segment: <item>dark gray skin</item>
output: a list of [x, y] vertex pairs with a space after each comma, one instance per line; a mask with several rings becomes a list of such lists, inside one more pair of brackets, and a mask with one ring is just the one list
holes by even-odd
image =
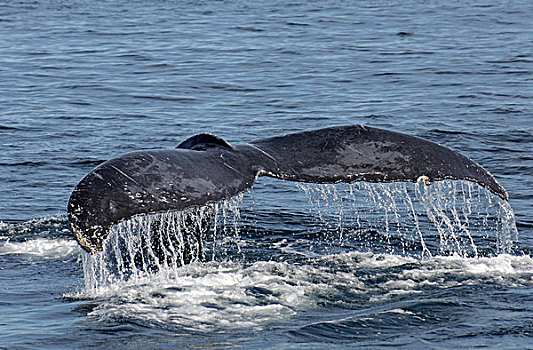
[[205, 134], [196, 135], [180, 144], [177, 149], [141, 151], [125, 154], [101, 164], [79, 182], [71, 195], [68, 206], [68, 217], [78, 242], [89, 253], [100, 251], [112, 225], [137, 215], [187, 209], [225, 200], [251, 188], [258, 176], [268, 176], [291, 181], [318, 183], [352, 183], [358, 181], [376, 182], [421, 181], [427, 184], [444, 179], [462, 179], [478, 183], [503, 199], [508, 201], [508, 194], [490, 173], [468, 158], [448, 148], [423, 139], [399, 133], [357, 125], [321, 129], [263, 139], [246, 144], [232, 146], [216, 136]]

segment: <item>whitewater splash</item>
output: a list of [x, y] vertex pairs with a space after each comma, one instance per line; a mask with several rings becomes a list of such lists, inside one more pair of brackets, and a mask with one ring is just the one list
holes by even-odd
[[[508, 203], [499, 199], [478, 185], [464, 181], [443, 181], [431, 185], [403, 183], [377, 184], [363, 183], [330, 185], [300, 184], [296, 185], [308, 196], [309, 209], [317, 219], [321, 244], [345, 248], [333, 251], [340, 253], [362, 248], [376, 252], [422, 257], [441, 256], [477, 257], [510, 253], [518, 236], [512, 210]], [[86, 291], [95, 291], [121, 281], [138, 281], [153, 273], [163, 273], [167, 277], [177, 276], [184, 265], [195, 262], [236, 260], [244, 241], [240, 239], [241, 221], [239, 206], [243, 199], [242, 195], [223, 202], [185, 212], [170, 212], [132, 218], [113, 227], [102, 252], [94, 255], [82, 254]], [[284, 253], [291, 252], [306, 255], [305, 249], [294, 242], [285, 244], [280, 248]]]
[[[210, 332], [222, 329], [241, 329], [261, 331], [272, 322], [287, 322], [311, 314], [337, 308], [366, 310], [373, 307], [381, 313], [383, 302], [391, 302], [395, 312], [400, 312], [398, 306], [405, 296], [414, 296], [446, 289], [465, 287], [472, 291], [490, 286], [533, 286], [533, 259], [528, 256], [513, 256], [505, 254], [486, 258], [465, 258], [457, 256], [435, 257], [421, 259], [396, 255], [353, 252], [325, 256], [302, 265], [284, 262], [260, 261], [247, 266], [237, 262], [210, 262], [201, 264], [193, 263], [173, 272], [171, 277], [166, 270], [152, 275], [90, 291], [85, 291], [70, 297], [98, 299], [97, 306], [90, 310], [87, 317], [100, 322], [131, 322], [144, 326], [189, 332]], [[420, 315], [412, 314], [415, 319]]]
[[[518, 236], [513, 212], [508, 203], [500, 200], [479, 186], [466, 181], [443, 181], [429, 186], [403, 183], [383, 184], [360, 183], [345, 185], [322, 185], [298, 184], [308, 197], [310, 211], [317, 217], [319, 226], [324, 232], [322, 240], [328, 244], [338, 244], [358, 242], [365, 244], [377, 240], [389, 253], [425, 256], [440, 255], [457, 255], [463, 257], [480, 257], [478, 246], [495, 242], [489, 249], [492, 254], [510, 253]], [[134, 218], [114, 227], [103, 254], [96, 255], [95, 264], [102, 264], [111, 261], [111, 265], [100, 267], [99, 271], [116, 270], [108, 276], [100, 276], [96, 280], [108, 279], [118, 274], [119, 279], [129, 278], [147, 272], [155, 266], [155, 271], [164, 268], [178, 268], [187, 263], [206, 259], [213, 260], [240, 252], [240, 209], [242, 195], [225, 202], [186, 213], [173, 212]], [[186, 228], [191, 227], [196, 232], [213, 220], [210, 238], [204, 233], [191, 234]], [[154, 227], [159, 231], [158, 242], [152, 242]], [[162, 252], [156, 253], [152, 243], [161, 246]], [[376, 235], [373, 240], [368, 240], [368, 235]], [[367, 247], [379, 248], [376, 244]], [[436, 230], [438, 234], [430, 234]]]
[[[532, 285], [533, 261], [530, 256], [510, 256], [517, 234], [513, 213], [507, 202], [503, 202], [478, 186], [467, 182], [446, 181], [430, 185], [397, 183], [389, 184], [315, 185], [298, 184], [304, 195], [303, 202], [316, 221], [315, 228], [308, 227], [308, 222], [298, 227], [308, 229], [312, 233], [284, 238], [268, 244], [270, 251], [264, 250], [256, 261], [239, 259], [242, 248], [260, 250], [261, 237], [271, 232], [255, 232], [256, 236], [247, 238], [240, 209], [243, 196], [185, 213], [173, 212], [136, 217], [113, 227], [102, 252], [94, 255], [81, 251], [85, 283], [83, 290], [67, 296], [71, 298], [87, 298], [100, 300], [87, 316], [99, 321], [127, 320], [142, 325], [180, 330], [209, 331], [222, 328], [251, 328], [259, 330], [273, 320], [289, 320], [297, 314], [312, 312], [323, 307], [359, 308], [408, 295], [419, 294], [431, 289], [466, 286], [483, 286], [488, 283], [503, 285]], [[401, 308], [389, 311], [415, 317]], [[212, 222], [209, 232], [198, 230], [208, 222]], [[299, 256], [289, 262], [283, 261], [288, 256]], [[334, 248], [324, 250], [319, 249], [320, 244]], [[164, 249], [158, 248], [156, 243], [164, 244]], [[306, 239], [314, 244], [301, 244]], [[274, 249], [279, 255], [271, 254]]]

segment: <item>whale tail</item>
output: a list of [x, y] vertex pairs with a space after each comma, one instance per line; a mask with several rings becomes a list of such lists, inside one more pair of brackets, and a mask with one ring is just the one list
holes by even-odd
[[424, 139], [400, 133], [358, 125], [327, 128], [280, 136], [260, 140], [250, 143], [276, 162], [266, 170], [266, 175], [286, 180], [317, 183], [332, 183], [364, 181], [371, 182], [394, 182], [403, 181], [414, 182], [423, 181], [427, 184], [446, 179], [472, 181], [486, 188], [504, 200], [508, 200], [508, 194], [489, 172], [470, 159], [446, 147]]
[[230, 198], [252, 187], [257, 176], [269, 176], [285, 180], [318, 183], [331, 183], [365, 181], [371, 182], [422, 181], [427, 184], [444, 179], [459, 179], [472, 181], [486, 188], [504, 200], [508, 200], [508, 194], [492, 175], [472, 160], [448, 148], [426, 140], [396, 132], [355, 125], [320, 129], [262, 139], [246, 144], [232, 146], [221, 138], [207, 134], [196, 135], [184, 141], [175, 150], [156, 150], [128, 153], [101, 164], [80, 181], [69, 198], [68, 213], [69, 221], [79, 243], [87, 251], [91, 253], [101, 250], [111, 226], [136, 215], [155, 213], [198, 207]]

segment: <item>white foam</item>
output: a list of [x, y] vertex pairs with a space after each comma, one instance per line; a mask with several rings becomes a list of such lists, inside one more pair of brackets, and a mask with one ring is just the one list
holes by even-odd
[[79, 254], [80, 249], [75, 241], [63, 239], [54, 239], [36, 238], [38, 239], [29, 240], [22, 242], [12, 242], [8, 239], [0, 245], [0, 255], [26, 255], [37, 256], [45, 258], [61, 258], [75, 254]]
[[465, 258], [457, 256], [450, 256], [446, 257], [440, 256], [421, 260], [419, 269], [405, 270], [402, 275], [405, 278], [410, 278], [421, 279], [452, 274], [456, 276], [465, 277], [493, 279], [497, 277], [522, 278], [533, 275], [533, 259], [529, 256], [525, 255], [521, 256], [515, 256], [507, 254], [502, 254], [494, 257], [472, 258]]
[[[80, 292], [73, 297], [97, 299], [99, 304], [88, 316], [100, 321], [125, 319], [140, 323], [202, 331], [233, 328], [251, 328], [259, 330], [272, 321], [288, 320], [299, 313], [317, 310], [325, 303], [347, 303], [345, 291], [367, 297], [370, 303], [383, 301], [403, 295], [424, 293], [427, 288], [437, 289], [468, 285], [482, 285], [488, 283], [500, 285], [533, 285], [533, 259], [529, 256], [513, 256], [504, 254], [489, 258], [435, 257], [419, 259], [388, 254], [378, 254], [354, 252], [329, 256], [313, 260], [306, 264], [293, 264], [281, 262], [257, 262], [248, 266], [232, 262], [221, 263], [217, 262], [197, 263], [177, 269], [166, 270], [127, 281], [111, 281], [98, 287]], [[395, 309], [387, 312], [403, 313], [402, 309]]]
[[160, 324], [166, 327], [177, 326], [199, 330], [207, 330], [217, 327], [229, 328], [256, 327], [270, 320], [289, 317], [295, 314], [295, 309], [301, 308], [310, 302], [308, 292], [324, 286], [314, 285], [306, 280], [306, 270], [284, 263], [260, 262], [248, 267], [235, 263], [217, 263], [193, 264], [171, 272], [176, 275], [172, 277], [165, 271], [139, 279], [135, 282], [113, 282], [106, 288], [102, 287], [80, 293], [74, 296], [82, 298], [105, 298], [103, 302], [88, 315], [99, 320], [133, 319], [146, 323]]
[[399, 314], [414, 315], [414, 313], [410, 311], [404, 310], [400, 308], [396, 308], [398, 309], [393, 309], [382, 312], [383, 313], [394, 313]]
[[[238, 205], [226, 202], [213, 207], [215, 213], [211, 236], [207, 240], [205, 259], [211, 257], [212, 262], [198, 263], [200, 255], [194, 256], [193, 264], [182, 266], [185, 260], [180, 252], [188, 232], [181, 229], [194, 217], [171, 212], [136, 218], [118, 225], [112, 230], [102, 253], [91, 256], [82, 252], [85, 282], [85, 289], [70, 297], [96, 299], [98, 306], [89, 313], [89, 317], [99, 320], [129, 320], [136, 323], [190, 329], [197, 331], [243, 327], [257, 329], [274, 320], [289, 319], [300, 312], [319, 310], [322, 305], [351, 302], [345, 299], [347, 289], [351, 295], [357, 294], [366, 302], [380, 302], [402, 295], [423, 293], [427, 290], [488, 283], [502, 285], [533, 285], [533, 261], [532, 257], [503, 254], [511, 249], [516, 230], [511, 208], [497, 203], [479, 215], [472, 214], [486, 204], [486, 197], [470, 183], [459, 188], [452, 183], [430, 187], [408, 187], [404, 184], [348, 186], [348, 193], [341, 194], [334, 186], [319, 187], [317, 191], [302, 187], [310, 195], [309, 200], [317, 209], [321, 227], [338, 233], [338, 237], [326, 237], [325, 241], [357, 242], [359, 233], [368, 226], [377, 230], [386, 241], [399, 238], [399, 250], [390, 250], [388, 254], [354, 252], [317, 257], [312, 250], [301, 252], [286, 240], [272, 246], [287, 254], [304, 255], [306, 260], [297, 264], [262, 260], [247, 266], [230, 260], [246, 244], [240, 238]], [[497, 256], [483, 258], [474, 239], [482, 239], [495, 232]], [[171, 248], [162, 260], [155, 255], [151, 245], [157, 243], [154, 232], [166, 237], [170, 235], [174, 238], [162, 246]], [[352, 192], [358, 190], [370, 192], [366, 203]], [[433, 227], [434, 236], [428, 236], [423, 225]], [[385, 226], [375, 226], [374, 220], [385, 218]], [[426, 244], [437, 237], [438, 249]], [[206, 213], [200, 213], [194, 222], [201, 223]], [[419, 246], [414, 254], [408, 244]], [[150, 262], [157, 267], [156, 271], [147, 268]], [[150, 244], [143, 248], [142, 237]], [[446, 194], [450, 194], [454, 200], [448, 202]], [[403, 313], [400, 308], [389, 312]], [[353, 217], [349, 225], [343, 222]], [[495, 217], [497, 224], [489, 223]]]

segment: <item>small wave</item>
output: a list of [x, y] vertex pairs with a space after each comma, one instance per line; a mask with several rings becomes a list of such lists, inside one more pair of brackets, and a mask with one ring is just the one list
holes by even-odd
[[0, 130], [18, 130], [18, 128], [10, 126], [4, 125], [0, 125]]
[[0, 233], [10, 238], [10, 239], [19, 241], [33, 239], [36, 235], [40, 238], [55, 238], [67, 236], [71, 236], [71, 232], [68, 226], [68, 222], [65, 215], [56, 215], [47, 217], [33, 219], [26, 221], [4, 222], [0, 221]]
[[0, 247], [0, 255], [23, 255], [36, 256], [46, 258], [62, 258], [76, 254], [79, 254], [80, 249], [75, 241], [63, 239], [51, 239], [39, 238], [22, 242], [11, 242], [6, 236], [6, 240]]
[[91, 158], [89, 159], [78, 159], [68, 164], [71, 164], [75, 166], [96, 166], [106, 161], [102, 159], [95, 159]]

